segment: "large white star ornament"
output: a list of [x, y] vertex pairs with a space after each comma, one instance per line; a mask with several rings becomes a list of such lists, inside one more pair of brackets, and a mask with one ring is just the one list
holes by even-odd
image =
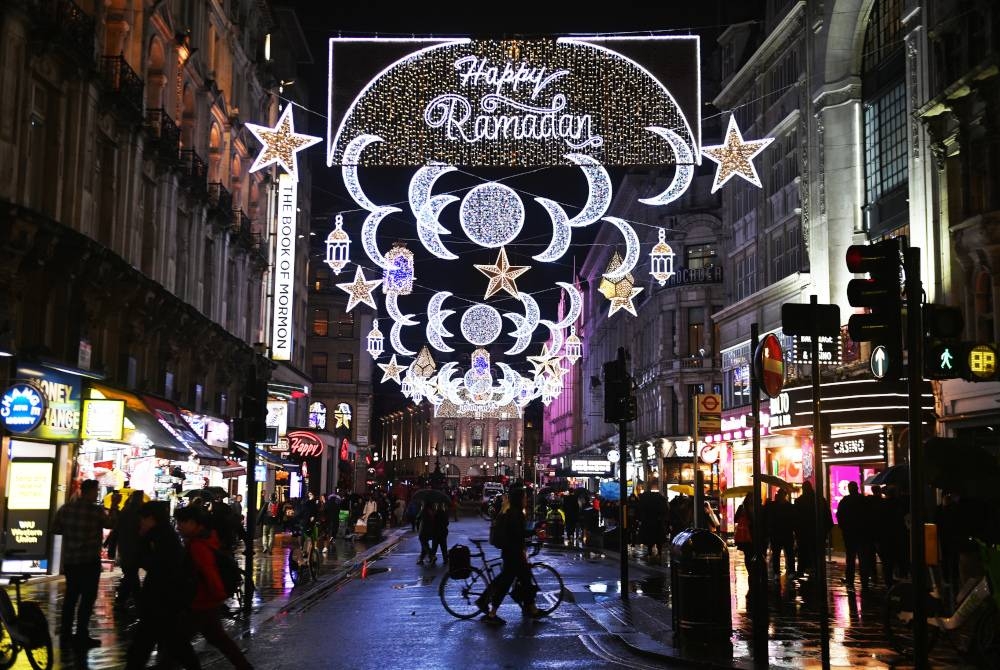
[[388, 363], [377, 363], [384, 373], [380, 383], [384, 383], [390, 379], [401, 385], [402, 381], [399, 375], [407, 369], [405, 366], [401, 366], [397, 364], [396, 356], [394, 353]]
[[507, 292], [516, 299], [518, 291], [515, 281], [517, 277], [529, 270], [531, 266], [511, 266], [504, 247], [501, 247], [496, 263], [492, 265], [477, 264], [473, 266], [489, 278], [489, 283], [485, 295], [485, 299], [489, 299], [493, 295], [502, 290]]
[[248, 130], [264, 145], [249, 171], [253, 172], [273, 164], [277, 164], [284, 168], [293, 179], [298, 180], [297, 161], [296, 153], [323, 140], [319, 137], [295, 133], [292, 112], [293, 104], [287, 104], [276, 124], [273, 128], [250, 123], [245, 124]]
[[634, 316], [638, 315], [633, 300], [643, 289], [642, 287], [635, 287], [633, 286], [628, 288], [628, 295], [615, 296], [610, 299], [609, 317], [614, 315], [618, 310], [623, 309], [629, 312]]
[[346, 283], [339, 283], [335, 285], [349, 294], [349, 298], [345, 311], [349, 311], [359, 304], [364, 303], [375, 309], [377, 306], [371, 292], [382, 283], [382, 279], [367, 281], [360, 266], [357, 266], [354, 281]]
[[715, 192], [734, 176], [739, 175], [758, 188], [763, 187], [752, 160], [772, 142], [775, 138], [766, 138], [759, 140], [744, 141], [734, 116], [730, 116], [724, 144], [720, 145], [702, 147], [702, 154], [718, 164], [716, 175], [711, 191]]

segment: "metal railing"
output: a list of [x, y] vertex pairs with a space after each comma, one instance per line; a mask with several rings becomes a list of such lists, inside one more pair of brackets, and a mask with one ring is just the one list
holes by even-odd
[[198, 195], [207, 195], [207, 165], [204, 160], [199, 157], [193, 149], [183, 149], [180, 152], [181, 163], [186, 167], [185, 172], [184, 183], [192, 192]]
[[71, 51], [86, 59], [87, 66], [92, 64], [95, 50], [95, 18], [89, 15], [71, 0], [43, 0], [38, 6], [40, 17], [47, 33], [46, 39], [61, 43]]
[[176, 161], [179, 157], [180, 129], [162, 107], [146, 110], [146, 126], [154, 138], [158, 149], [164, 155]]
[[105, 81], [111, 90], [118, 94], [120, 100], [128, 106], [132, 111], [141, 113], [143, 105], [143, 95], [144, 85], [143, 81], [131, 67], [122, 54], [117, 56], [102, 56], [102, 69]]
[[241, 210], [237, 209], [233, 211], [233, 221], [231, 229], [238, 243], [243, 245], [248, 248], [253, 248], [255, 241], [253, 236], [251, 219]]

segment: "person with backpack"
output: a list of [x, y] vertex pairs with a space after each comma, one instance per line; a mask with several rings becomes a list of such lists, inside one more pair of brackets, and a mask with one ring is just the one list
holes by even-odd
[[502, 566], [501, 572], [492, 583], [488, 591], [475, 602], [484, 613], [483, 621], [489, 624], [501, 625], [506, 622], [498, 616], [497, 611], [508, 591], [516, 579], [521, 586], [522, 610], [528, 615], [535, 618], [540, 615], [534, 603], [534, 593], [527, 587], [532, 581], [526, 547], [527, 532], [524, 511], [524, 488], [512, 487], [507, 494], [507, 506], [495, 518], [491, 532], [491, 543], [501, 550]]
[[277, 494], [272, 492], [266, 504], [262, 506], [257, 518], [257, 524], [262, 530], [262, 551], [266, 554], [270, 554], [273, 548], [275, 532], [280, 522], [280, 509], [277, 499]]
[[232, 638], [228, 635], [223, 627], [220, 615], [221, 604], [228, 598], [217, 563], [216, 553], [220, 548], [219, 536], [211, 527], [208, 514], [201, 505], [189, 505], [177, 510], [175, 514], [178, 529], [185, 543], [185, 556], [195, 576], [195, 585], [189, 620], [188, 639], [200, 632], [207, 642], [218, 649], [236, 668], [249, 669], [253, 667]]
[[430, 558], [430, 564], [434, 564], [436, 560], [436, 546], [432, 547], [432, 542], [435, 537], [435, 522], [434, 505], [428, 502], [423, 505], [419, 514], [419, 531], [418, 535], [421, 547], [421, 553], [416, 564], [423, 566], [425, 557]]
[[435, 509], [433, 518], [434, 532], [433, 542], [431, 550], [432, 562], [433, 563], [438, 548], [440, 547], [443, 562], [447, 565], [448, 559], [447, 553], [448, 549], [447, 541], [449, 529], [450, 515], [447, 503], [438, 503], [434, 505]]

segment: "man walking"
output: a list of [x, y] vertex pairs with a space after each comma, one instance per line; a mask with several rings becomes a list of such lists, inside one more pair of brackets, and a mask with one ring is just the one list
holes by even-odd
[[[53, 533], [62, 535], [62, 571], [65, 576], [65, 593], [61, 615], [60, 646], [64, 648], [75, 647], [85, 650], [101, 646], [101, 641], [89, 636], [89, 623], [97, 596], [101, 569], [102, 529], [113, 527], [115, 520], [112, 515], [117, 514], [117, 507], [108, 510], [97, 504], [98, 492], [98, 480], [88, 479], [81, 483], [79, 494], [58, 510], [54, 522]], [[74, 613], [76, 617], [76, 634], [73, 633]]]

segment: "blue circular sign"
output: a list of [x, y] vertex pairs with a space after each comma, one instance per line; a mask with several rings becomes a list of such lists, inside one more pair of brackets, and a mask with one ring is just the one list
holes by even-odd
[[26, 433], [35, 429], [44, 418], [46, 410], [46, 399], [43, 392], [34, 385], [26, 383], [15, 383], [5, 390], [0, 400], [0, 423], [12, 433]]

